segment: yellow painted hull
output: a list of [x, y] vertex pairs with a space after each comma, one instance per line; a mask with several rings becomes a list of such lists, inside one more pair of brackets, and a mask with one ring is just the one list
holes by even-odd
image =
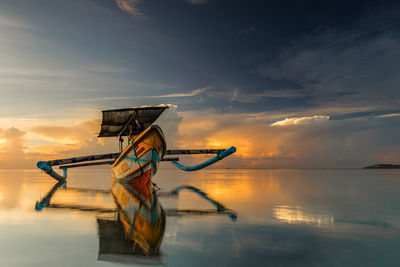
[[111, 170], [113, 177], [121, 181], [128, 182], [136, 178], [145, 176], [149, 180], [156, 174], [159, 162], [164, 155], [166, 150], [166, 144], [164, 136], [161, 129], [156, 125], [151, 125], [130, 143], [117, 159], [111, 167]]

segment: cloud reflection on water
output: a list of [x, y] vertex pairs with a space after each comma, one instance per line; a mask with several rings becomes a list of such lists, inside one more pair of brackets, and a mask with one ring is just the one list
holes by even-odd
[[273, 217], [281, 221], [287, 222], [288, 224], [297, 223], [313, 224], [319, 227], [332, 226], [334, 225], [334, 215], [326, 215], [314, 213], [310, 211], [305, 210], [299, 206], [294, 206], [276, 205], [273, 210]]

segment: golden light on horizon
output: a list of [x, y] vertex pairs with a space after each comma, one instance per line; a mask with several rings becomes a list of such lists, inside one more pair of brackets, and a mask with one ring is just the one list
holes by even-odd
[[[250, 158], [266, 156], [278, 156], [282, 153], [277, 149], [280, 143], [275, 143], [274, 144], [275, 140], [267, 140], [258, 136], [254, 137], [254, 136], [259, 134], [251, 134], [248, 132], [242, 132], [239, 126], [238, 128], [235, 128], [227, 130], [222, 130], [217, 133], [212, 135], [205, 140], [206, 145], [211, 147], [222, 148], [227, 148], [233, 145], [238, 149], [235, 155]], [[265, 135], [265, 132], [264, 132], [260, 133]]]
[[215, 198], [227, 203], [233, 203], [253, 200], [255, 195], [267, 195], [272, 197], [270, 199], [262, 198], [265, 202], [271, 200], [276, 196], [282, 194], [281, 186], [278, 180], [271, 176], [260, 184], [254, 183], [254, 179], [258, 179], [253, 171], [248, 171], [246, 172], [242, 171], [237, 173], [232, 173], [235, 177], [233, 180], [231, 176], [226, 176], [222, 173], [216, 173], [214, 179], [203, 184], [204, 191], [208, 193], [210, 197]]

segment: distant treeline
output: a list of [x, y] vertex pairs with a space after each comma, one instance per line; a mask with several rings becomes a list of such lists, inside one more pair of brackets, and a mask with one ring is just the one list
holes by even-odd
[[400, 168], [400, 165], [388, 164], [376, 164], [369, 166], [363, 168], [366, 169], [396, 169]]

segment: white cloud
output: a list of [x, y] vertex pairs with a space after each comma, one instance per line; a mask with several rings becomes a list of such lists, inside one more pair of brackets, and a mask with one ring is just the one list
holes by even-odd
[[214, 88], [211, 86], [210, 86], [202, 88], [196, 89], [188, 93], [175, 93], [162, 95], [152, 96], [126, 96], [108, 97], [94, 98], [82, 99], [78, 99], [78, 100], [83, 102], [90, 101], [111, 101], [116, 100], [137, 99], [146, 99], [167, 98], [174, 98], [189, 97], [198, 95], [207, 91], [208, 90]]
[[211, 86], [207, 86], [209, 87], [199, 88], [201, 89], [196, 89], [188, 93], [181, 93], [169, 94], [157, 96], [149, 97], [152, 98], [163, 98], [180, 97], [188, 97], [197, 95], [202, 93], [208, 90], [214, 88]]
[[313, 116], [305, 117], [287, 118], [283, 120], [272, 123], [271, 126], [279, 126], [298, 125], [303, 125], [319, 123], [328, 121], [330, 118], [330, 116], [325, 116], [315, 115]]
[[394, 117], [400, 116], [400, 113], [393, 113], [389, 114], [386, 114], [377, 116], [377, 118], [381, 118]]

